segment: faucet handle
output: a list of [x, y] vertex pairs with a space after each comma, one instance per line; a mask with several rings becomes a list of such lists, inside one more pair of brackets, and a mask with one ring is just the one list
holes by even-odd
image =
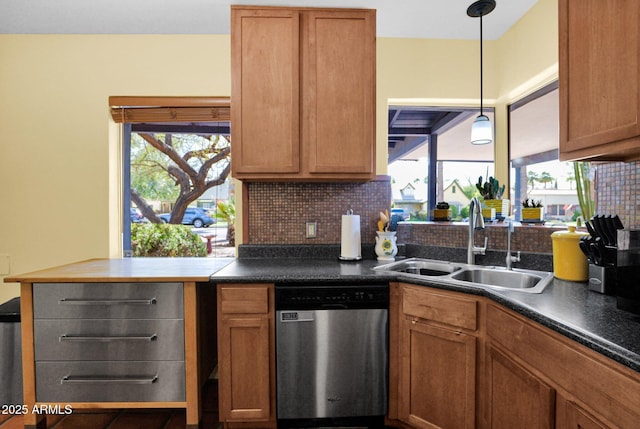
[[484, 245], [483, 247], [478, 247], [474, 246], [474, 250], [476, 251], [476, 254], [484, 255], [487, 253], [485, 253], [487, 249], [488, 243], [488, 238], [489, 237], [485, 236]]
[[520, 253], [522, 252], [518, 251], [517, 250], [516, 256], [509, 255], [511, 258], [512, 262], [520, 262], [521, 260]]

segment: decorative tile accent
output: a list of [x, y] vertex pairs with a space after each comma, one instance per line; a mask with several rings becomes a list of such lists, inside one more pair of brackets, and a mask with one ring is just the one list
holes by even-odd
[[[341, 242], [341, 216], [350, 209], [361, 218], [361, 240], [362, 244], [374, 242], [379, 212], [390, 208], [391, 198], [390, 177], [380, 176], [375, 180], [363, 183], [247, 183], [249, 227], [245, 244], [335, 244]], [[317, 238], [306, 239], [305, 222], [317, 222]]]

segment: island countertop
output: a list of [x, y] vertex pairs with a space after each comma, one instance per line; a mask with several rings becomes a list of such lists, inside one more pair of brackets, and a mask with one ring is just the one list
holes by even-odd
[[197, 282], [208, 282], [212, 274], [234, 261], [234, 258], [199, 258], [195, 257], [157, 258], [137, 258], [107, 259], [92, 259], [18, 275], [6, 277], [4, 282], [24, 282], [31, 283], [66, 282], [70, 283], [83, 282], [180, 282], [190, 281]]

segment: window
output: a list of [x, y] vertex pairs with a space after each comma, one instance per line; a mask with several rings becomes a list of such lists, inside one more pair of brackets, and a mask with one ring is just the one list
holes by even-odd
[[[445, 201], [458, 209], [453, 211], [460, 218], [465, 218], [470, 200], [476, 194], [475, 185], [480, 175], [485, 180], [494, 173], [494, 144], [475, 146], [470, 144], [471, 125], [478, 113], [478, 109], [454, 107], [398, 106], [393, 105], [389, 106], [389, 163], [388, 170], [392, 180], [393, 206], [410, 207], [412, 220], [428, 220], [437, 202]], [[413, 188], [413, 197], [410, 202], [406, 197], [406, 192], [401, 192], [410, 184]], [[494, 112], [490, 109], [486, 109], [487, 116], [494, 124]]]
[[116, 122], [123, 122], [123, 205], [124, 209], [123, 248], [125, 256], [132, 255], [131, 223], [184, 223], [205, 242], [209, 254], [215, 256], [234, 256], [234, 249], [224, 250], [213, 244], [233, 244], [233, 191], [228, 177], [230, 170], [230, 144], [229, 99], [200, 97], [178, 98], [152, 97], [148, 98], [130, 97], [111, 97], [112, 116]]
[[575, 220], [580, 213], [579, 203], [576, 190], [573, 163], [558, 161], [559, 123], [559, 108], [558, 83], [554, 82], [509, 106], [509, 142], [510, 176], [513, 200], [513, 212], [517, 220], [521, 220], [522, 201], [529, 200], [539, 201], [544, 205], [545, 222], [567, 222]]

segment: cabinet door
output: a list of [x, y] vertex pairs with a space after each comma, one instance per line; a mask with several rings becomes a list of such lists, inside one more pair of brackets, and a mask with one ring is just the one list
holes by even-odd
[[275, 427], [275, 343], [273, 301], [273, 285], [259, 284], [229, 284], [218, 286], [218, 325], [220, 422], [229, 423], [242, 423], [261, 422], [259, 427]]
[[402, 322], [400, 387], [398, 412], [400, 419], [416, 428], [445, 428], [450, 429], [475, 427], [476, 354], [476, 337], [462, 332], [432, 326], [406, 318]]
[[269, 323], [268, 319], [259, 317], [253, 318], [234, 317], [224, 318], [219, 330], [221, 355], [219, 372], [220, 398], [220, 415], [221, 421], [246, 421], [269, 420], [271, 406], [270, 397]]
[[640, 2], [612, 0], [559, 0], [559, 12], [560, 46], [559, 50], [560, 94], [560, 159], [590, 158], [603, 159], [627, 159], [640, 156], [638, 141], [640, 133], [640, 28], [637, 21], [640, 14]]
[[559, 395], [556, 407], [556, 429], [605, 429], [613, 427], [602, 423], [588, 413], [576, 404], [560, 396]]
[[304, 160], [310, 174], [326, 173], [372, 174], [374, 170], [375, 128], [375, 11], [327, 11], [316, 10], [303, 13], [303, 122]]
[[488, 395], [486, 399], [490, 427], [498, 429], [507, 428], [536, 429], [553, 428], [555, 411], [554, 412], [555, 391], [526, 369], [492, 346], [489, 346], [489, 352], [487, 358]]
[[297, 173], [299, 169], [299, 14], [296, 10], [280, 9], [231, 9], [232, 94], [231, 112], [232, 128], [232, 176], [241, 178], [243, 173]]

